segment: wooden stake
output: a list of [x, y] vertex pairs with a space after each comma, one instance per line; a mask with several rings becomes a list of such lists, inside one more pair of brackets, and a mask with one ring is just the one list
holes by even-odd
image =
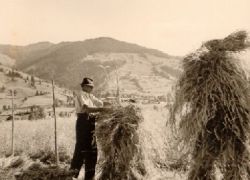
[[116, 99], [118, 104], [120, 105], [121, 104], [120, 97], [120, 93], [119, 80], [119, 76], [116, 64], [115, 66], [116, 78], [116, 88], [117, 86], [116, 93]]
[[14, 156], [15, 147], [13, 146], [15, 145], [14, 140], [14, 91], [12, 88], [11, 92], [11, 96], [12, 110], [12, 129], [11, 144], [11, 148], [12, 156]]
[[53, 105], [54, 119], [54, 130], [55, 144], [55, 151], [56, 165], [60, 164], [59, 163], [58, 151], [57, 144], [57, 122], [56, 117], [55, 104], [55, 100], [54, 85], [54, 80], [52, 80], [52, 85], [53, 99]]

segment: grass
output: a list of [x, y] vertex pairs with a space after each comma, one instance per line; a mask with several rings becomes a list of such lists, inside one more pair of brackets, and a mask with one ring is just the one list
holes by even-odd
[[142, 144], [144, 156], [145, 156], [145, 163], [146, 169], [149, 175], [147, 178], [151, 180], [152, 179], [156, 179], [161, 178], [177, 180], [178, 179], [183, 179], [183, 176], [185, 176], [185, 170], [186, 158], [182, 157], [184, 156], [183, 151], [181, 147], [176, 145], [177, 143], [171, 130], [168, 125], [166, 128], [167, 119], [169, 115], [167, 110], [164, 105], [157, 105], [158, 108], [155, 108], [156, 105], [146, 105], [142, 108], [142, 112], [144, 119], [139, 128], [139, 138]]
[[[23, 154], [21, 153], [32, 155], [38, 153], [36, 152], [53, 151], [54, 149], [54, 123], [53, 119], [46, 119], [48, 120], [31, 121], [27, 120], [17, 121], [15, 123], [15, 137], [14, 135], [15, 143], [15, 150], [16, 154]], [[58, 137], [58, 143], [59, 151], [66, 152], [67, 155], [71, 155], [73, 153], [74, 143], [74, 135], [75, 131], [74, 122], [73, 116], [71, 119], [62, 118], [58, 118], [58, 126], [57, 124], [58, 130], [57, 129]], [[0, 145], [1, 143], [0, 152], [0, 157], [6, 156], [10, 154], [11, 144], [11, 122], [2, 122], [0, 128]]]
[[[142, 152], [145, 159], [144, 163], [146, 168], [147, 174], [144, 180], [151, 180], [168, 179], [177, 180], [185, 178], [185, 171], [182, 170], [183, 165], [179, 160], [182, 155], [175, 146], [175, 142], [170, 130], [165, 126], [168, 114], [167, 111], [163, 105], [156, 105], [159, 107], [155, 109], [153, 105], [140, 105], [144, 119], [141, 123], [138, 130], [142, 148]], [[15, 123], [15, 141], [16, 155], [28, 157], [28, 159], [38, 159], [46, 164], [53, 163], [54, 141], [54, 128], [53, 130], [54, 123], [53, 119], [45, 119], [47, 120], [27, 121], [29, 120], [17, 121]], [[75, 119], [74, 116], [70, 118], [58, 118], [58, 136], [59, 154], [61, 154], [61, 162], [68, 164], [73, 153], [75, 140]], [[10, 153], [11, 137], [11, 122], [2, 122], [0, 125], [0, 168], [1, 166], [1, 158], [4, 162]], [[25, 162], [28, 161], [24, 159]]]

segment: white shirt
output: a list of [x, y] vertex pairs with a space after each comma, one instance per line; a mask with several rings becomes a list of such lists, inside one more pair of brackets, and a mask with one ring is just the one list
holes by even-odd
[[89, 107], [101, 107], [103, 106], [103, 102], [97, 98], [92, 94], [82, 91], [78, 91], [80, 92], [76, 92], [76, 94], [74, 98], [75, 102], [75, 105], [76, 113], [85, 113], [85, 111], [83, 107], [82, 109], [83, 105], [87, 105]]

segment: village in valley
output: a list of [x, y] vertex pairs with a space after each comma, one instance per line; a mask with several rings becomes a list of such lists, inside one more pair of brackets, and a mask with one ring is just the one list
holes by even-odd
[[[3, 65], [0, 65], [0, 70], [2, 81], [0, 92], [0, 101], [2, 108], [0, 112], [1, 121], [10, 120], [12, 119], [12, 109], [14, 112], [15, 120], [36, 120], [50, 118], [54, 116], [52, 107], [53, 103], [52, 92], [52, 81], [44, 80]], [[74, 91], [55, 85], [56, 98], [55, 100], [56, 112], [57, 117], [71, 117], [75, 114], [74, 105]], [[153, 95], [127, 94], [122, 94], [119, 98], [121, 102], [135, 102], [141, 104], [164, 104], [171, 101], [171, 94], [155, 96]], [[117, 99], [116, 93], [114, 90], [113, 94], [109, 93], [101, 94], [100, 97], [103, 101], [114, 103]], [[13, 107], [12, 104], [12, 98], [13, 100]], [[12, 95], [12, 90], [13, 92], [13, 98]]]

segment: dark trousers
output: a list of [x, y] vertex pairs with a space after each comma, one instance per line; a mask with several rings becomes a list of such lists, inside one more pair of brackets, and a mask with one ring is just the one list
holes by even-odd
[[79, 171], [77, 172], [79, 173], [75, 176], [78, 176], [81, 168], [84, 163], [85, 163], [85, 180], [91, 180], [94, 178], [95, 174], [95, 169], [97, 161], [97, 151], [96, 142], [94, 137], [95, 123], [95, 117], [89, 115], [85, 113], [83, 114], [78, 114], [77, 120], [76, 123], [76, 140], [75, 149], [73, 157], [71, 164], [71, 169]]

